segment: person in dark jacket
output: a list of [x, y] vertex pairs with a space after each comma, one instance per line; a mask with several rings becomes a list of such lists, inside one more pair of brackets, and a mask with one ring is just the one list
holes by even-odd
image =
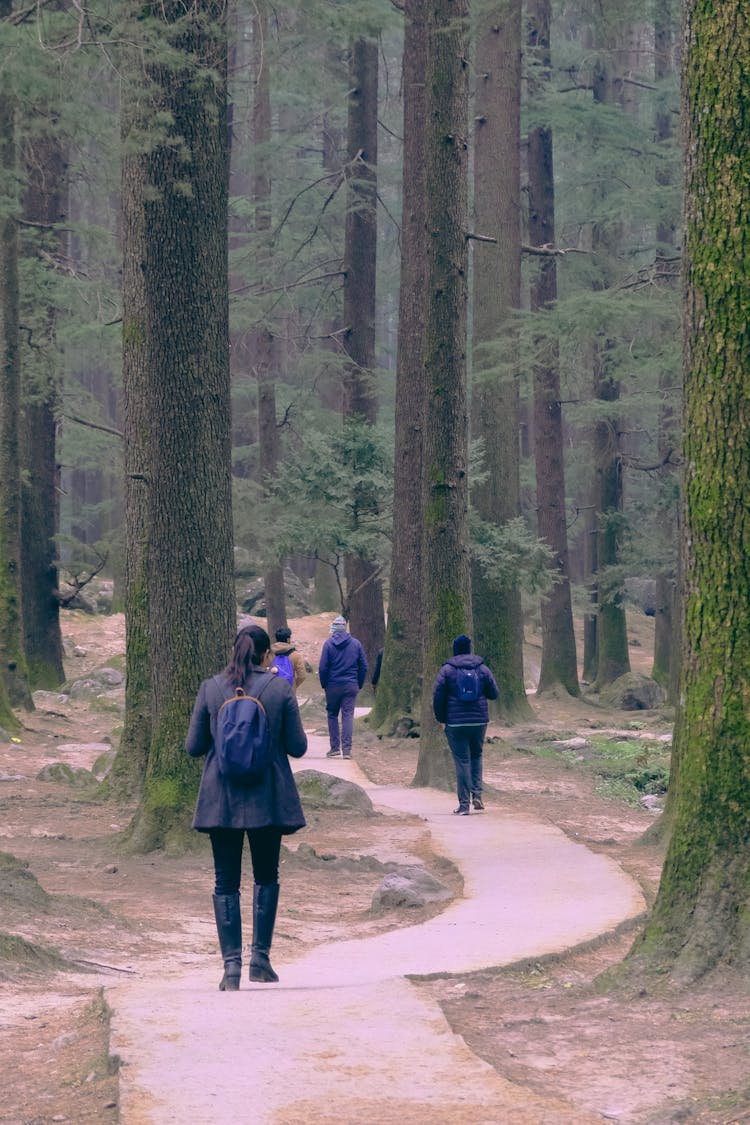
[[[330, 636], [323, 645], [319, 666], [319, 679], [325, 692], [330, 746], [327, 757], [338, 757], [341, 751], [344, 758], [351, 759], [354, 709], [358, 693], [364, 685], [367, 673], [367, 662], [361, 642], [347, 632], [345, 619], [340, 616], [335, 618], [330, 627]], [[339, 728], [339, 713], [342, 721]]]
[[[279, 980], [269, 961], [279, 894], [279, 856], [282, 836], [298, 831], [306, 824], [288, 757], [302, 758], [308, 745], [291, 683], [269, 671], [273, 661], [268, 633], [254, 624], [238, 632], [230, 662], [221, 674], [200, 683], [185, 744], [190, 756], [205, 758], [192, 827], [210, 836], [215, 870], [214, 911], [224, 967], [220, 990], [234, 991], [239, 988], [242, 959], [242, 931], [240, 905], [241, 863], [245, 834], [249, 843], [254, 880], [253, 899], [253, 928], [249, 980], [264, 983]], [[215, 749], [218, 711], [239, 686], [262, 701], [270, 734], [272, 761], [260, 782], [247, 786], [224, 778], [219, 772]]]
[[475, 811], [484, 810], [482, 798], [482, 755], [484, 738], [488, 721], [488, 699], [496, 699], [499, 694], [498, 686], [490, 670], [483, 662], [481, 657], [471, 654], [471, 639], [462, 633], [453, 641], [453, 657], [442, 666], [435, 682], [433, 694], [433, 711], [438, 722], [445, 725], [445, 732], [455, 765], [458, 801], [457, 815], [469, 815], [471, 802]]

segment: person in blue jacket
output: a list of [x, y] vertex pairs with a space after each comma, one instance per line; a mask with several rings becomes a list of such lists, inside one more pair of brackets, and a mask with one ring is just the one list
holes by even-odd
[[345, 619], [338, 615], [330, 625], [330, 636], [323, 645], [319, 666], [319, 679], [325, 692], [330, 746], [327, 757], [338, 757], [340, 752], [348, 760], [352, 755], [353, 720], [356, 698], [365, 682], [368, 667], [363, 647], [359, 641], [347, 632]]
[[470, 801], [475, 811], [483, 811], [482, 761], [483, 743], [489, 716], [487, 700], [497, 698], [499, 694], [498, 686], [490, 670], [479, 656], [471, 654], [471, 639], [462, 633], [453, 641], [453, 657], [443, 665], [436, 679], [433, 694], [433, 711], [438, 722], [445, 725], [445, 732], [453, 758], [456, 772], [458, 807], [454, 811], [456, 815], [470, 815]]

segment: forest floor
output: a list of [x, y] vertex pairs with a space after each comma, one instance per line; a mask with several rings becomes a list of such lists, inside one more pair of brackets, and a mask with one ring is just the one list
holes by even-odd
[[[118, 841], [132, 810], [100, 797], [96, 788], [37, 778], [40, 770], [54, 761], [90, 769], [107, 744], [115, 744], [122, 719], [122, 692], [89, 702], [45, 696], [14, 737], [0, 740], [0, 1121], [5, 1125], [119, 1121], [118, 1060], [110, 1055], [106, 988], [162, 964], [184, 970], [217, 953], [211, 906], [211, 861], [205, 842], [196, 833], [196, 850], [183, 856], [122, 854]], [[649, 984], [627, 994], [601, 988], [599, 974], [623, 958], [638, 932], [637, 924], [584, 947], [525, 964], [419, 982], [421, 992], [440, 1006], [454, 1032], [521, 1093], [570, 1106], [569, 1120], [606, 1120], [635, 1125], [693, 1122], [710, 1125], [750, 1122], [750, 988], [747, 981], [719, 977], [681, 994]], [[550, 823], [589, 848], [612, 858], [637, 881], [649, 902], [657, 889], [662, 853], [645, 833], [659, 815], [640, 802], [639, 791], [655, 760], [668, 756], [669, 723], [660, 713], [611, 712], [589, 702], [531, 697], [534, 719], [510, 728], [491, 727], [484, 759], [488, 806]], [[426, 920], [426, 909], [372, 913], [370, 900], [381, 877], [366, 863], [335, 864], [330, 858], [367, 856], [424, 865], [460, 896], [461, 874], [432, 852], [430, 834], [418, 817], [367, 818], [352, 812], [316, 810], [282, 857], [283, 900], [273, 947], [279, 965], [320, 943], [366, 936]], [[63, 630], [78, 652], [66, 661], [70, 680], [121, 661], [124, 644], [123, 618], [65, 613]], [[382, 740], [359, 728], [355, 745], [356, 762], [376, 784], [409, 786], [418, 758], [416, 740]], [[291, 622], [297, 647], [314, 666], [327, 632], [329, 614]], [[640, 616], [629, 622], [633, 669], [649, 671], [652, 623]], [[305, 726], [318, 734], [326, 727], [316, 676], [311, 676], [299, 692]], [[526, 667], [532, 668], [538, 647], [531, 636]]]

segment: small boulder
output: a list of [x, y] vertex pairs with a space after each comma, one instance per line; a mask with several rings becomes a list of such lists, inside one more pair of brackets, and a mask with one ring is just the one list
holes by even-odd
[[341, 778], [315, 770], [302, 770], [294, 776], [303, 805], [309, 808], [326, 808], [357, 812], [366, 816], [377, 816], [369, 797], [361, 787]]
[[666, 701], [666, 693], [660, 684], [655, 680], [640, 673], [630, 672], [620, 677], [601, 691], [600, 701], [608, 706], [615, 707], [625, 711], [650, 710], [660, 707]]
[[431, 904], [447, 902], [453, 898], [452, 892], [422, 867], [402, 867], [397, 871], [386, 875], [373, 895], [371, 909], [374, 914], [388, 910], [406, 908], [420, 908]]
[[56, 762], [43, 767], [36, 776], [36, 780], [45, 781], [60, 782], [77, 789], [91, 788], [97, 784], [97, 779], [90, 771], [80, 767], [72, 767], [66, 763]]

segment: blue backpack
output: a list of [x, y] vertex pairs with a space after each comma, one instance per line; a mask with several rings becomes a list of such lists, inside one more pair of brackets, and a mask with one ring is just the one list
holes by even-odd
[[[249, 785], [257, 784], [268, 770], [271, 759], [271, 741], [265, 710], [259, 698], [272, 678], [270, 674], [257, 696], [250, 696], [241, 688], [236, 688], [234, 694], [223, 702], [217, 713], [215, 747], [218, 769], [224, 779], [238, 784]], [[218, 677], [214, 677], [217, 683], [225, 690]]]
[[294, 669], [289, 655], [276, 655], [274, 659], [274, 665], [278, 675], [288, 681], [293, 685], [294, 681]]
[[482, 686], [480, 677], [476, 668], [458, 668], [456, 678], [456, 692], [458, 700], [463, 703], [476, 702], [482, 695]]

